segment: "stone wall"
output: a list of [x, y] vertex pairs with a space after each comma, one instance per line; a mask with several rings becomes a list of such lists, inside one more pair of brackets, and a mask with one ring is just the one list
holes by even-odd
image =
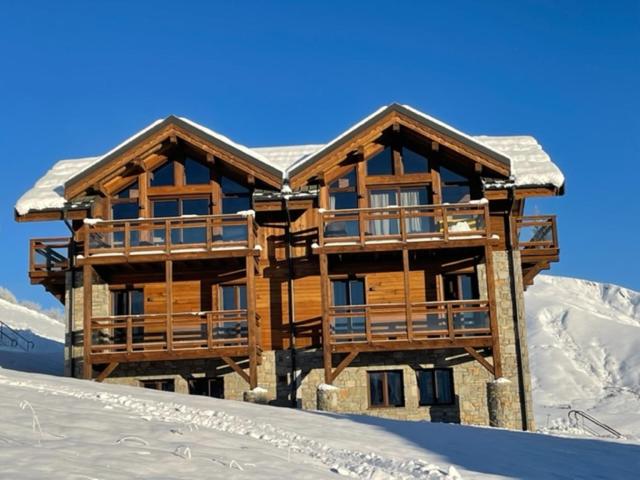
[[[483, 425], [489, 425], [489, 408], [487, 398], [487, 382], [493, 380], [492, 375], [477, 362], [460, 350], [418, 351], [362, 353], [333, 382], [338, 389], [338, 412], [363, 413], [400, 419], [444, 421]], [[505, 427], [516, 429], [522, 429], [522, 410], [527, 414], [527, 428], [534, 429], [531, 403], [531, 390], [527, 351], [522, 280], [519, 253], [514, 253], [516, 292], [516, 300], [519, 312], [518, 318], [514, 318], [509, 257], [505, 251], [495, 251], [493, 257], [496, 302], [503, 376], [510, 381], [500, 391], [500, 402]], [[258, 372], [258, 385], [265, 389], [272, 404], [290, 406], [293, 402], [300, 408], [317, 409], [317, 387], [324, 382], [321, 350], [300, 350], [295, 353], [296, 371], [292, 378], [292, 353], [288, 351], [265, 351]], [[189, 378], [224, 376], [225, 399], [242, 400], [244, 392], [249, 388], [247, 382], [234, 372], [221, 359], [204, 359], [158, 362], [141, 362], [120, 364], [106, 381], [139, 386], [141, 380], [174, 378], [176, 391], [187, 393]], [[455, 404], [448, 406], [420, 406], [416, 369], [446, 366], [454, 371]], [[73, 327], [70, 333], [67, 325], [67, 346], [73, 340], [72, 353], [65, 352], [68, 375], [82, 376], [82, 321], [83, 301], [82, 272], [77, 272], [73, 287], [69, 273], [67, 279], [67, 308], [72, 310]], [[368, 377], [366, 372], [376, 370], [402, 370], [405, 392], [405, 406], [397, 408], [369, 408]], [[96, 277], [93, 288], [93, 311], [95, 315], [109, 315], [109, 288]], [[486, 266], [478, 265], [478, 272], [481, 298], [486, 298], [485, 278]], [[519, 370], [523, 372], [524, 396], [520, 393]], [[295, 385], [295, 399], [291, 401], [292, 381]], [[520, 356], [517, 350], [515, 338], [520, 338]], [[74, 366], [72, 373], [70, 366], [72, 357]], [[335, 355], [334, 368], [339, 360]], [[247, 368], [246, 361], [240, 365]]]

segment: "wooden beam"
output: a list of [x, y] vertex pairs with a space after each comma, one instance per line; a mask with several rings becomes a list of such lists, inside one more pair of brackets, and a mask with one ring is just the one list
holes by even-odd
[[406, 324], [408, 340], [411, 342], [413, 339], [413, 331], [412, 312], [410, 290], [410, 271], [409, 252], [406, 248], [402, 250], [403, 270], [403, 278], [404, 292], [405, 310]]
[[258, 333], [256, 319], [256, 300], [255, 277], [255, 258], [247, 255], [246, 260], [246, 282], [248, 335], [249, 357], [249, 380], [250, 388], [253, 389], [258, 386], [257, 361], [257, 335]]
[[359, 352], [353, 351], [348, 353], [346, 357], [340, 362], [336, 368], [332, 373], [331, 378], [331, 384], [338, 376], [346, 367], [350, 365], [357, 356]]
[[490, 324], [492, 340], [492, 349], [494, 377], [499, 379], [502, 375], [501, 352], [499, 330], [495, 294], [495, 285], [492, 249], [488, 243], [485, 247], [485, 268], [487, 295], [489, 302], [489, 306]]
[[237, 373], [248, 383], [250, 384], [251, 383], [250, 376], [231, 358], [227, 356], [221, 356], [222, 360]]
[[319, 255], [320, 271], [320, 281], [322, 320], [322, 333], [323, 355], [323, 360], [325, 383], [332, 384], [332, 357], [330, 345], [330, 326], [329, 313], [328, 262], [328, 257], [325, 253]]
[[95, 379], [95, 381], [99, 383], [103, 381], [116, 369], [119, 364], [119, 362], [112, 362], [107, 365]]
[[84, 265], [83, 268], [83, 361], [83, 376], [86, 380], [92, 378], [91, 350], [92, 336], [92, 331], [91, 327], [92, 323], [92, 282], [93, 268], [89, 265]]
[[165, 263], [165, 282], [166, 304], [166, 334], [167, 350], [172, 351], [173, 349], [173, 333], [172, 329], [173, 305], [173, 264], [172, 260], [167, 260]]
[[464, 348], [466, 352], [476, 360], [493, 375], [495, 375], [494, 371], [494, 367], [481, 355], [472, 347], [466, 346]]

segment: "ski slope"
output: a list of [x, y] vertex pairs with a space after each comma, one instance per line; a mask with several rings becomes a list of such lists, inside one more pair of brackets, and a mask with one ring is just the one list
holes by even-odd
[[528, 339], [536, 420], [538, 427], [560, 431], [567, 430], [564, 420], [569, 409], [581, 409], [625, 434], [640, 438], [640, 293], [614, 285], [593, 282], [571, 278], [540, 275], [536, 279], [535, 284], [526, 293]]
[[28, 352], [7, 345], [0, 340], [0, 366], [25, 371], [46, 373], [56, 375], [62, 375], [63, 368], [64, 325], [58, 321], [25, 306], [0, 298], [0, 321], [17, 331], [20, 335], [33, 342], [34, 348]]

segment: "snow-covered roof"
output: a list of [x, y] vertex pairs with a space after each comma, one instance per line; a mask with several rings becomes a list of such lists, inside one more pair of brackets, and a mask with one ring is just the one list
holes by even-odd
[[191, 131], [204, 136], [209, 140], [230, 150], [245, 159], [284, 179], [309, 165], [321, 156], [341, 144], [379, 118], [392, 110], [408, 115], [477, 149], [497, 160], [510, 166], [511, 174], [515, 186], [549, 186], [561, 189], [564, 183], [564, 175], [532, 136], [470, 136], [407, 105], [394, 104], [380, 108], [326, 144], [315, 144], [249, 148], [184, 117], [170, 116], [152, 123], [102, 156], [59, 161], [29, 190], [18, 200], [15, 207], [18, 214], [61, 208], [65, 205], [64, 193], [65, 185], [75, 178], [99, 168], [126, 149], [143, 140], [168, 124], [173, 122]]
[[74, 159], [70, 159], [58, 161], [44, 176], [39, 179], [33, 187], [20, 197], [20, 198], [14, 207], [19, 215], [24, 215], [31, 211], [40, 211], [52, 209], [60, 209], [64, 207], [66, 202], [64, 195], [64, 184], [74, 176], [90, 167], [102, 158], [99, 156]]

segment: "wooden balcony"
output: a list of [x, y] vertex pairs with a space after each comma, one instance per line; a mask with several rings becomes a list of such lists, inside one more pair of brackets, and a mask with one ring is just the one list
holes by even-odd
[[39, 284], [44, 286], [46, 290], [53, 294], [57, 298], [64, 303], [65, 281], [65, 273], [70, 266], [69, 255], [70, 238], [66, 237], [54, 237], [50, 238], [36, 238], [30, 240], [29, 253], [29, 276], [31, 284]]
[[330, 333], [330, 347], [333, 352], [422, 349], [456, 347], [484, 347], [492, 345], [489, 302], [485, 300], [465, 300], [458, 301], [423, 302], [407, 304], [401, 303], [359, 305], [353, 306], [330, 306], [329, 311]]
[[83, 255], [78, 256], [78, 263], [88, 262], [94, 264], [100, 264], [162, 261], [170, 259], [181, 260], [229, 257], [240, 257], [257, 254], [257, 225], [252, 215], [226, 214], [205, 216], [158, 218], [130, 220], [100, 221], [86, 223], [83, 228], [84, 248]]
[[528, 216], [516, 217], [517, 245], [520, 252], [523, 274], [523, 279], [525, 287], [532, 284], [536, 275], [543, 270], [549, 269], [551, 263], [559, 261], [559, 247], [557, 235], [556, 217], [552, 215], [539, 215], [535, 216]]
[[90, 359], [92, 363], [101, 363], [219, 357], [226, 356], [248, 356], [250, 344], [250, 332], [259, 340], [259, 317], [255, 315], [255, 329], [249, 328], [249, 316], [247, 310], [226, 310], [222, 311], [188, 312], [168, 314], [150, 314], [117, 316], [93, 317], [91, 321], [90, 348]]
[[402, 248], [416, 249], [484, 245], [490, 237], [489, 226], [489, 212], [487, 203], [476, 203], [429, 205], [419, 206], [349, 209], [339, 210], [326, 210], [320, 212], [319, 244], [318, 253], [330, 253], [391, 250]]

